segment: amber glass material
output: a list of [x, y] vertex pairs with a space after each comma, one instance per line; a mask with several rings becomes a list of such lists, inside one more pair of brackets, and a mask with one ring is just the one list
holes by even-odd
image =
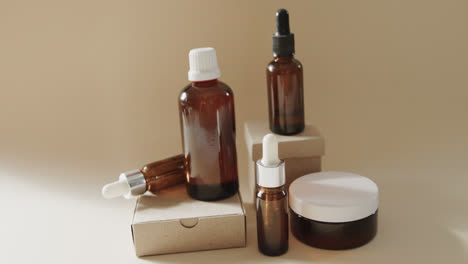
[[291, 230], [294, 236], [302, 242], [314, 247], [326, 249], [346, 249], [358, 247], [368, 242], [374, 238], [377, 232], [377, 212], [365, 218], [358, 220], [349, 222], [337, 223], [328, 223], [311, 220], [297, 214], [291, 209]]
[[301, 63], [292, 56], [282, 57], [275, 57], [273, 61], [267, 66], [267, 82], [270, 128], [273, 133], [284, 135], [290, 135], [299, 133], [304, 130], [304, 105], [303, 82], [303, 69]]
[[172, 157], [145, 165], [141, 171], [145, 178], [148, 191], [154, 192], [185, 182], [184, 154], [182, 154]]
[[238, 190], [238, 178], [235, 125], [234, 103], [233, 92], [227, 85], [217, 80], [210, 80], [201, 82], [193, 82], [182, 91], [179, 98], [179, 105], [181, 128], [186, 170], [187, 190], [190, 196], [199, 200], [218, 200], [234, 195]]
[[276, 188], [265, 188], [257, 185], [256, 209], [257, 215], [257, 227], [258, 249], [264, 254], [270, 256], [276, 256], [284, 254], [288, 249], [288, 235], [289, 233], [287, 203], [287, 194], [283, 186]]

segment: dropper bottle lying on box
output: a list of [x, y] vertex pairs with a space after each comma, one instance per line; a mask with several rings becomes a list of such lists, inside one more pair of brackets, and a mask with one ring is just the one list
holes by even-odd
[[102, 189], [102, 193], [103, 197], [108, 199], [117, 197], [122, 195], [127, 199], [133, 196], [141, 195], [148, 191], [154, 192], [185, 182], [184, 154], [180, 154], [172, 157], [145, 165], [141, 170], [133, 170], [120, 174], [119, 180], [105, 185]]

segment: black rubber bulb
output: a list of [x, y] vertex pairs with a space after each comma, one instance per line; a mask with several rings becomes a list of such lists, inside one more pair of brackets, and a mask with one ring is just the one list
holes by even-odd
[[273, 52], [274, 56], [289, 56], [294, 54], [294, 34], [290, 33], [289, 16], [289, 12], [285, 9], [279, 9], [276, 13], [276, 31], [273, 35], [272, 40], [273, 40], [272, 44]]
[[276, 35], [288, 35], [290, 34], [289, 19], [289, 15], [287, 10], [285, 9], [279, 9], [276, 13], [276, 25], [277, 29], [276, 31]]

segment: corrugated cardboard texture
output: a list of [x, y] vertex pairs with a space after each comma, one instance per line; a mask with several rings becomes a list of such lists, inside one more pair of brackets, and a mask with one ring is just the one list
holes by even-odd
[[139, 256], [183, 252], [236, 247], [245, 247], [245, 214], [240, 197], [237, 195], [221, 201], [205, 202], [192, 199], [187, 194], [184, 186], [180, 185], [160, 192], [157, 196], [150, 194], [143, 195], [137, 200], [132, 227], [136, 255]]
[[[312, 125], [306, 124], [304, 131], [298, 135], [288, 136], [277, 135], [279, 144], [278, 149], [280, 158], [285, 161], [286, 181], [286, 188], [289, 188], [290, 183], [297, 178], [309, 173], [317, 172], [321, 171], [321, 158], [324, 154], [324, 139], [316, 128]], [[247, 202], [253, 202], [255, 194], [256, 183], [255, 162], [262, 158], [262, 142], [263, 136], [271, 132], [269, 126], [268, 121], [247, 121], [244, 126], [245, 138], [249, 155], [248, 158], [249, 193], [247, 195]]]

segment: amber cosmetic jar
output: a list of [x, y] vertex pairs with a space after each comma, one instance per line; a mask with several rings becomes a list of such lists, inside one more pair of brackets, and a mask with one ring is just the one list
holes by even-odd
[[377, 233], [378, 187], [372, 180], [356, 174], [344, 172], [321, 172], [305, 175], [295, 180], [290, 186], [289, 191], [290, 223], [292, 234], [300, 241], [311, 246], [324, 249], [348, 249], [358, 247], [367, 243], [373, 239]]

